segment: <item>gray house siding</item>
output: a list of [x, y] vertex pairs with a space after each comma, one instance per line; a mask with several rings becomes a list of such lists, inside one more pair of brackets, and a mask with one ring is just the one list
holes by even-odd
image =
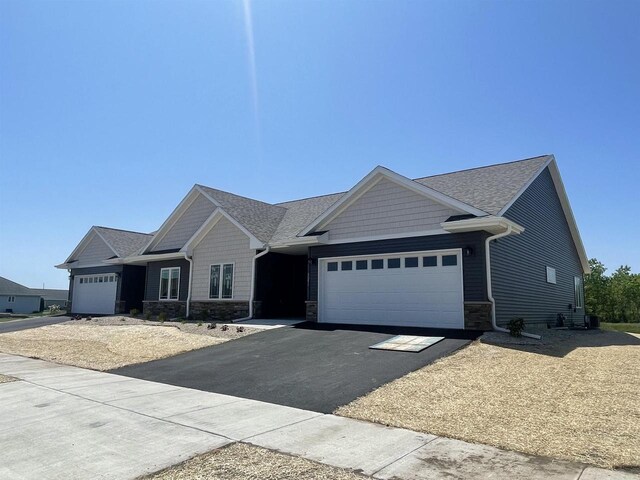
[[180, 267], [179, 301], [187, 301], [189, 277], [189, 261], [182, 259], [175, 259], [156, 262], [151, 262], [147, 264], [145, 293], [144, 300], [155, 302], [159, 301], [159, 293], [160, 273], [162, 268], [175, 267]]
[[200, 193], [191, 204], [153, 249], [154, 252], [173, 249], [180, 249], [192, 236], [216, 208], [214, 204]]
[[[574, 285], [574, 276], [582, 276], [582, 267], [549, 171], [545, 169], [512, 206], [505, 213], [505, 217], [525, 227], [524, 233], [492, 242], [491, 251], [493, 295], [496, 301], [496, 319], [499, 324], [505, 324], [514, 317], [523, 317], [528, 325], [554, 322], [558, 313], [564, 313], [568, 320], [572, 319], [581, 324], [584, 312], [581, 308], [575, 312], [567, 306], [575, 304]], [[546, 282], [546, 266], [556, 269], [557, 284]]]
[[485, 272], [484, 241], [488, 234], [482, 232], [470, 232], [458, 234], [444, 234], [428, 236], [342, 244], [316, 246], [309, 248], [309, 257], [314, 260], [309, 266], [308, 300], [317, 302], [318, 292], [318, 258], [359, 255], [370, 255], [403, 252], [471, 247], [473, 253], [469, 256], [463, 256], [464, 301], [482, 302], [487, 300]]
[[90, 265], [102, 262], [102, 261], [116, 256], [114, 253], [102, 239], [96, 235], [94, 236], [81, 253], [75, 258], [72, 260], [77, 260], [76, 267], [81, 267], [85, 265]]
[[11, 295], [15, 298], [15, 302], [9, 302], [9, 295], [0, 295], [0, 312], [7, 312], [23, 314], [29, 314], [40, 311], [41, 301], [41, 296], [31, 296]]

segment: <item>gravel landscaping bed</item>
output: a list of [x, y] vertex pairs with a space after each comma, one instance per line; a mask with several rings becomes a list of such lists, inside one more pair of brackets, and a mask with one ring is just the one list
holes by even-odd
[[191, 459], [183, 463], [149, 476], [142, 478], [157, 480], [305, 480], [360, 480], [369, 478], [351, 471], [317, 463], [299, 457], [295, 457], [240, 443], [236, 443], [231, 445]]
[[552, 331], [541, 341], [513, 339], [507, 335], [490, 334], [453, 355], [409, 374], [337, 410], [336, 414], [522, 452], [589, 463], [609, 468], [636, 468], [640, 467], [640, 344], [640, 336], [615, 332], [588, 331], [584, 332]]
[[10, 382], [17, 380], [16, 379], [12, 377], [0, 374], [0, 384]]
[[0, 352], [42, 359], [54, 362], [98, 370], [109, 370], [125, 366], [173, 356], [184, 352], [215, 345], [252, 332], [222, 332], [219, 327], [214, 333], [205, 333], [206, 327], [193, 326], [200, 329], [198, 334], [185, 332], [182, 328], [175, 328], [166, 324], [162, 326], [154, 326], [151, 322], [143, 324], [128, 324], [124, 322], [99, 324], [100, 321], [109, 322], [107, 318], [97, 322], [77, 321], [8, 333], [0, 334]]

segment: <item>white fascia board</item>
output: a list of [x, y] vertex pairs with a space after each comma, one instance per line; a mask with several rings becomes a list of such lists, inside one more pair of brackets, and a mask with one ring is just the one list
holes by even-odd
[[170, 252], [172, 253], [153, 254], [139, 255], [129, 256], [131, 257], [113, 259], [104, 261], [103, 263], [111, 265], [118, 264], [145, 264], [149, 262], [156, 261], [176, 259], [180, 259], [184, 258], [184, 253], [180, 252]]
[[503, 217], [491, 216], [482, 217], [446, 222], [441, 223], [442, 228], [448, 232], [453, 233], [459, 233], [475, 231], [486, 231], [495, 234], [506, 232], [510, 227], [513, 234], [519, 234], [524, 231], [524, 227], [514, 222]]
[[487, 213], [439, 192], [396, 173], [382, 166], [377, 166], [353, 187], [335, 203], [297, 235], [302, 236], [306, 235], [315, 229], [327, 224], [378, 182], [382, 178], [386, 178], [401, 186], [409, 189], [434, 201], [458, 211], [479, 216], [487, 215]]
[[586, 251], [579, 232], [575, 218], [572, 211], [566, 191], [563, 184], [557, 164], [554, 159], [548, 165], [556, 191], [560, 201], [575, 247], [579, 257], [584, 274], [587, 274], [591, 272]]
[[220, 206], [212, 200], [210, 196], [206, 195], [198, 185], [194, 185], [191, 189], [169, 216], [163, 223], [150, 240], [138, 253], [143, 254], [147, 252], [159, 243], [162, 239], [175, 224], [179, 218], [183, 215], [188, 208], [195, 200], [199, 194], [201, 194], [215, 205]]
[[93, 226], [92, 226], [68, 257], [62, 265], [67, 264], [76, 256], [80, 254], [86, 247], [91, 240], [96, 234]]

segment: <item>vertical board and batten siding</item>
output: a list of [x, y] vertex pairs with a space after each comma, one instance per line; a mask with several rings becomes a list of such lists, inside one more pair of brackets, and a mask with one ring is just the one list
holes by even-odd
[[192, 301], [210, 301], [209, 295], [210, 269], [211, 264], [234, 263], [233, 288], [233, 296], [231, 300], [248, 301], [251, 295], [251, 283], [252, 261], [255, 251], [250, 249], [248, 236], [226, 218], [223, 217], [207, 234], [199, 244], [193, 249]]
[[[575, 313], [567, 307], [575, 304], [574, 287], [574, 276], [582, 276], [582, 267], [549, 170], [545, 169], [520, 197], [505, 213], [505, 217], [523, 226], [526, 230], [521, 234], [498, 240], [491, 245], [492, 285], [496, 306], [496, 319], [499, 324], [505, 324], [514, 317], [523, 317], [527, 324], [544, 324], [555, 321], [557, 313], [561, 313], [581, 324], [584, 312], [581, 308]], [[546, 266], [556, 268], [557, 284], [546, 283]]]
[[318, 264], [317, 259], [330, 257], [383, 254], [471, 247], [472, 255], [462, 257], [463, 275], [464, 301], [478, 302], [487, 301], [486, 289], [484, 240], [489, 235], [484, 232], [468, 232], [470, 233], [446, 234], [375, 241], [316, 246], [309, 248], [309, 257], [315, 260], [309, 267], [309, 285], [308, 300], [317, 301], [318, 297]]
[[149, 262], [147, 265], [146, 279], [145, 296], [144, 300], [149, 301], [159, 301], [159, 293], [160, 273], [162, 268], [180, 267], [179, 297], [177, 301], [186, 301], [188, 293], [189, 273], [189, 261], [182, 259], [169, 260], [154, 262]]
[[191, 204], [153, 249], [153, 251], [161, 251], [182, 248], [185, 244], [202, 225], [215, 209], [215, 205], [200, 193]]
[[379, 235], [434, 230], [441, 229], [440, 223], [449, 217], [461, 213], [412, 191], [385, 178], [378, 182], [352, 204], [321, 229], [329, 232], [330, 240], [346, 239]]
[[98, 236], [94, 235], [87, 245], [76, 258], [72, 258], [71, 260], [78, 260], [73, 264], [74, 268], [81, 267], [85, 265], [94, 265], [100, 263], [105, 260], [116, 256], [109, 246]]

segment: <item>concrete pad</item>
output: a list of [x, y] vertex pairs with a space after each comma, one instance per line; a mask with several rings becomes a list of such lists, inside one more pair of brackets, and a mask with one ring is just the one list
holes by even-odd
[[[3, 402], [3, 414], [0, 421], [10, 423], [12, 428], [0, 430], [0, 478], [7, 479], [61, 480], [90, 478], [111, 479], [124, 479], [138, 477], [183, 461], [192, 456], [228, 444], [229, 440], [215, 435], [148, 417], [45, 388], [22, 382], [15, 382], [16, 389], [13, 393], [24, 401], [7, 406]], [[48, 402], [57, 407], [57, 414], [44, 421], [23, 423], [15, 419], [38, 410], [37, 401]]]
[[179, 387], [153, 382], [135, 380], [124, 377], [118, 377], [118, 381], [113, 381], [109, 379], [102, 383], [97, 382], [75, 387], [67, 388], [61, 388], [62, 391], [98, 402], [107, 403], [132, 397], [137, 397], [160, 393], [165, 393], [178, 390]]
[[385, 479], [428, 480], [477, 479], [508, 480], [524, 478], [532, 480], [547, 480], [551, 477], [555, 480], [577, 480], [585, 465], [542, 457], [535, 457], [502, 450], [489, 446], [469, 443], [452, 439], [438, 438], [437, 439], [382, 469], [375, 474], [376, 478]]
[[399, 459], [436, 438], [431, 435], [418, 433], [330, 415], [325, 415], [247, 439], [246, 442], [271, 449], [300, 456], [323, 463], [339, 467], [360, 470], [365, 474], [370, 475], [389, 464]]
[[159, 393], [155, 393], [107, 402], [111, 405], [115, 406], [139, 413], [159, 418], [163, 418], [234, 402], [242, 401], [241, 398], [224, 395], [181, 388], [170, 391]]
[[622, 471], [609, 470], [595, 467], [587, 467], [579, 478], [579, 480], [636, 480], [640, 479], [640, 475]]
[[242, 400], [237, 402], [224, 404], [213, 407], [168, 417], [167, 420], [221, 435], [236, 440], [242, 440], [256, 435], [319, 416], [319, 413], [250, 400]]

